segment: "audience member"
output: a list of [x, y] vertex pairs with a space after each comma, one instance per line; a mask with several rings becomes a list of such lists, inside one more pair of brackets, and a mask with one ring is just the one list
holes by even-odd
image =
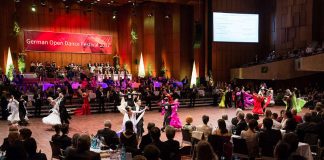
[[92, 151], [90, 151], [90, 144], [91, 139], [89, 135], [87, 134], [82, 134], [78, 139], [78, 141], [77, 148], [72, 150], [67, 154], [65, 159], [68, 160], [100, 160], [101, 158], [99, 153], [96, 153]]
[[111, 122], [110, 120], [106, 120], [104, 123], [104, 129], [98, 130], [97, 132], [97, 136], [99, 137], [103, 137], [105, 142], [105, 146], [106, 145], [110, 148], [115, 149], [119, 142], [119, 139], [115, 131], [111, 130]]
[[228, 132], [232, 133], [232, 127], [233, 127], [232, 123], [228, 120], [228, 116], [226, 115], [222, 115], [222, 119], [225, 121], [227, 130], [228, 130]]
[[209, 142], [205, 141], [199, 141], [196, 147], [196, 158], [194, 159], [199, 160], [218, 160], [218, 158]]
[[226, 124], [224, 120], [223, 119], [219, 119], [218, 122], [218, 127], [214, 132], [215, 135], [222, 136], [231, 136], [231, 134], [226, 127]]
[[5, 156], [7, 160], [27, 160], [27, 154], [23, 143], [19, 138], [19, 134], [16, 130], [16, 132], [10, 132], [8, 136], [8, 145], [6, 150], [6, 154]]
[[296, 123], [302, 123], [302, 117], [298, 115], [297, 114], [297, 110], [296, 109], [292, 109], [291, 112], [293, 116], [293, 118], [294, 118]]
[[61, 129], [61, 125], [55, 125], [54, 127], [55, 133], [52, 137], [51, 140], [52, 142], [58, 144], [59, 142], [58, 141], [61, 135], [60, 136]]
[[133, 129], [133, 123], [131, 121], [127, 121], [125, 124], [125, 130], [120, 136], [120, 144], [126, 148], [126, 152], [130, 152], [134, 155], [136, 155], [138, 152], [137, 146], [138, 144], [136, 136], [136, 134]]
[[312, 117], [311, 113], [305, 113], [304, 117], [303, 115], [304, 121], [304, 123], [298, 124], [296, 128], [296, 133], [298, 136], [299, 141], [300, 141], [304, 142], [304, 138], [307, 133], [315, 134], [318, 135], [318, 125], [316, 123], [312, 122], [311, 121]]
[[69, 130], [69, 126], [67, 124], [63, 124], [65, 125], [62, 125], [61, 130], [62, 134], [58, 139], [59, 144], [60, 148], [64, 150], [69, 146], [71, 146], [72, 142], [72, 139], [68, 136]]
[[271, 157], [273, 156], [273, 152], [276, 145], [282, 138], [282, 136], [280, 130], [277, 130], [273, 129], [273, 119], [267, 117], [263, 119], [263, 130], [260, 132], [259, 137], [259, 147], [261, 148], [261, 152], [263, 156], [267, 156]]
[[151, 133], [151, 129], [156, 126], [155, 125], [154, 123], [148, 123], [147, 125], [147, 129], [148, 133], [146, 135], [142, 136], [140, 145], [139, 146], [140, 150], [143, 151], [144, 151], [144, 148], [148, 145], [152, 143]]
[[232, 118], [231, 122], [233, 126], [236, 126], [237, 125], [239, 121], [237, 117], [240, 112], [243, 112], [242, 109], [238, 108], [236, 110], [236, 114], [234, 115], [237, 115], [233, 118]]
[[246, 142], [249, 154], [252, 157], [257, 157], [259, 152], [258, 145], [258, 135], [255, 130], [255, 129], [257, 126], [257, 121], [253, 119], [248, 123], [248, 130], [243, 130], [241, 133], [241, 137], [246, 140]]
[[180, 160], [181, 158], [179, 151], [180, 145], [180, 143], [178, 141], [174, 140], [176, 130], [172, 127], [167, 127], [166, 129], [166, 133], [167, 141], [164, 142], [165, 152], [164, 154], [166, 154], [165, 158], [167, 158], [169, 160]]
[[212, 133], [212, 129], [209, 125], [208, 127], [209, 117], [210, 116], [204, 115], [202, 117], [203, 124], [197, 127], [197, 130], [203, 132], [204, 136], [204, 139], [207, 140], [209, 135]]
[[288, 133], [284, 135], [283, 138], [283, 142], [287, 142], [285, 143], [289, 144], [289, 152], [288, 150], [289, 155], [295, 152], [296, 152], [296, 149], [297, 151], [299, 141], [298, 140], [298, 136], [294, 133]]
[[151, 145], [147, 145], [144, 149], [144, 156], [145, 156], [147, 160], [159, 160], [160, 155], [160, 151], [159, 148], [156, 148], [158, 147], [152, 144]]
[[186, 119], [186, 123], [183, 127], [182, 129], [186, 130], [190, 130], [189, 131], [191, 134], [192, 132], [193, 131], [197, 128], [194, 126], [190, 124], [193, 122], [193, 118], [191, 116], [187, 116]]
[[244, 114], [243, 112], [239, 112], [237, 116], [238, 122], [236, 126], [235, 125], [235, 129], [234, 134], [237, 135], [241, 135], [241, 131], [246, 130], [247, 128], [247, 124], [245, 120], [244, 119]]
[[155, 127], [153, 127], [151, 131], [152, 143], [154, 145], [158, 148], [161, 154], [160, 153], [160, 157], [162, 160], [167, 159], [166, 154], [165, 144], [160, 140], [161, 132], [159, 128]]
[[72, 137], [72, 145], [66, 148], [65, 152], [64, 150], [65, 155], [70, 154], [70, 152], [78, 148], [77, 147], [78, 140], [80, 136], [80, 134], [79, 133], [75, 133]]
[[272, 129], [279, 130], [280, 130], [282, 125], [281, 126], [281, 122], [280, 124], [276, 119], [277, 118], [274, 118], [271, 110], [270, 109], [266, 109], [265, 113], [265, 117], [271, 119], [272, 119], [272, 125], [273, 123]]
[[280, 160], [287, 160], [290, 155], [289, 151], [290, 149], [290, 148], [289, 144], [283, 141], [281, 141], [276, 145], [275, 149], [274, 154], [275, 159]]

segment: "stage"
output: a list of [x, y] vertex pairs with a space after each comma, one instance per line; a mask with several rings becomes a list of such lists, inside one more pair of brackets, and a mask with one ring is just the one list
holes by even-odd
[[[94, 114], [86, 116], [72, 116], [72, 120], [71, 120], [69, 136], [72, 137], [73, 134], [77, 132], [79, 133], [84, 132], [91, 134], [96, 134], [97, 130], [103, 128], [103, 122], [106, 120], [112, 120], [112, 130], [118, 131], [121, 129], [122, 119], [123, 118], [121, 113], [105, 113], [103, 114]], [[220, 109], [217, 107], [208, 106], [210, 107], [183, 108], [180, 108], [178, 112], [183, 125], [187, 115], [191, 115], [194, 118], [193, 125], [198, 125], [202, 124], [201, 116], [205, 114], [210, 117], [210, 123], [213, 127], [217, 127], [217, 120], [221, 118], [222, 115], [227, 114], [229, 118], [229, 120], [235, 116], [235, 108], [227, 109]], [[50, 146], [49, 141], [54, 132], [49, 130], [51, 127], [43, 124], [41, 118], [30, 118], [30, 123], [28, 127], [32, 130], [33, 134], [32, 135], [37, 141], [38, 150], [40, 150], [46, 154], [48, 159], [51, 158], [51, 150]], [[146, 133], [146, 124], [149, 122], [154, 122], [158, 128], [162, 127], [162, 122], [163, 116], [156, 110], [151, 111], [147, 111], [144, 116], [144, 121], [145, 135]], [[0, 121], [0, 143], [3, 144], [3, 138], [7, 137], [8, 133], [8, 123], [5, 121]], [[283, 106], [275, 106], [270, 108], [271, 110], [279, 114], [280, 110], [286, 108]], [[182, 135], [181, 137], [181, 132], [177, 132], [175, 139], [181, 143]], [[161, 136], [162, 141], [166, 140], [165, 133], [162, 133]], [[245, 110], [244, 113], [251, 113], [251, 110]], [[302, 113], [299, 115], [303, 115], [307, 109], [303, 109]], [[263, 116], [260, 117], [263, 118]]]

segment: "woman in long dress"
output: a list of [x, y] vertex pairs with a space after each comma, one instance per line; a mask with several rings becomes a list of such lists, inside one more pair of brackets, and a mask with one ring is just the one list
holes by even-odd
[[221, 96], [221, 100], [219, 104], [219, 108], [225, 108], [225, 96], [226, 92], [224, 92], [221, 88], [220, 90]]
[[52, 97], [48, 97], [48, 100], [51, 106], [53, 106], [53, 107], [50, 111], [51, 113], [47, 116], [42, 119], [42, 122], [45, 124], [54, 126], [55, 125], [60, 125], [61, 123], [59, 108], [59, 104], [61, 100], [61, 99], [52, 100], [54, 99]]
[[260, 94], [258, 94], [254, 93], [253, 95], [254, 103], [254, 107], [252, 111], [254, 114], [263, 114], [262, 102], [264, 101], [264, 97]]
[[88, 115], [90, 114], [90, 110], [89, 95], [87, 91], [82, 93], [83, 103], [82, 107], [76, 110], [75, 111], [75, 115]]
[[[127, 103], [124, 98], [123, 96], [121, 100], [120, 106], [117, 106], [118, 110], [125, 116], [123, 116], [122, 129], [120, 132], [121, 134], [124, 130], [125, 132], [125, 124], [127, 121], [131, 121], [133, 124], [133, 128], [135, 132], [136, 134], [137, 132], [137, 128], [136, 126], [137, 124], [141, 119], [144, 115], [145, 111], [146, 110], [148, 109], [147, 105], [144, 109], [137, 111], [132, 110], [128, 105], [127, 107]], [[139, 113], [141, 114], [136, 118], [136, 114]], [[136, 102], [135, 105], [137, 105]]]
[[304, 100], [300, 98], [297, 98], [296, 91], [297, 93], [297, 91], [296, 87], [292, 93], [292, 106], [298, 113], [301, 112], [301, 111], [303, 107], [306, 103], [307, 101]]
[[243, 92], [244, 102], [244, 108], [246, 109], [247, 108], [251, 108], [249, 107], [253, 106], [254, 102], [253, 96], [250, 94], [249, 93], [251, 92], [247, 91], [245, 92]]
[[19, 112], [19, 102], [15, 99], [13, 95], [11, 95], [11, 99], [10, 97], [9, 102], [7, 108], [10, 114], [7, 119], [10, 123], [15, 123], [20, 121]]
[[174, 126], [172, 127], [177, 128], [179, 129], [183, 127], [182, 126], [181, 122], [177, 113], [177, 111], [180, 105], [178, 104], [180, 104], [177, 98], [176, 100], [175, 98], [174, 102], [173, 102], [171, 107], [172, 109], [171, 117], [170, 126]]

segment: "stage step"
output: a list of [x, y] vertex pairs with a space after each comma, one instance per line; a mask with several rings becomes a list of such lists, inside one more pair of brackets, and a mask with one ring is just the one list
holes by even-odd
[[[70, 115], [73, 115], [75, 110], [81, 107], [82, 107], [82, 103], [80, 99], [74, 99], [71, 101], [75, 103], [71, 104], [70, 103], [68, 99], [66, 105], [66, 107]], [[195, 102], [195, 107], [210, 106], [214, 105], [213, 104], [213, 100], [214, 99], [210, 98], [200, 97], [202, 98], [197, 98]], [[51, 107], [52, 106], [46, 105], [45, 105], [41, 107], [41, 117], [46, 116], [49, 114]], [[91, 100], [90, 105], [91, 113], [98, 113], [98, 110], [99, 108], [95, 100]], [[190, 101], [190, 99], [180, 99], [180, 106], [181, 108], [185, 108], [189, 107]], [[107, 102], [105, 104], [105, 111], [108, 112], [112, 112], [114, 108], [113, 103]], [[27, 108], [28, 116], [28, 117], [32, 117], [34, 116], [35, 108], [34, 106]], [[152, 104], [151, 109], [154, 110], [158, 110], [160, 109], [159, 102], [157, 101], [152, 101]], [[142, 104], [144, 105], [147, 103], [144, 101], [142, 101]], [[0, 113], [0, 118], [2, 115], [0, 111]]]

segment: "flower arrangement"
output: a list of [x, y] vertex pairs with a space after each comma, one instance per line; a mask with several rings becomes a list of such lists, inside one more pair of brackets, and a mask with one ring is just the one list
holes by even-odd
[[21, 30], [19, 25], [17, 21], [14, 21], [13, 28], [13, 32], [14, 36], [17, 36], [19, 34], [20, 30]]
[[162, 66], [160, 72], [161, 76], [164, 77], [167, 71], [167, 70], [165, 66]]
[[152, 76], [153, 74], [152, 65], [150, 64], [148, 64], [148, 76]]
[[131, 31], [131, 43], [134, 44], [135, 44], [138, 38], [137, 34], [134, 30], [133, 28]]
[[7, 74], [6, 74], [9, 80], [12, 81], [14, 77], [13, 76], [14, 67], [12, 63], [9, 67]]
[[18, 69], [21, 73], [25, 72], [26, 65], [24, 56], [18, 56]]

